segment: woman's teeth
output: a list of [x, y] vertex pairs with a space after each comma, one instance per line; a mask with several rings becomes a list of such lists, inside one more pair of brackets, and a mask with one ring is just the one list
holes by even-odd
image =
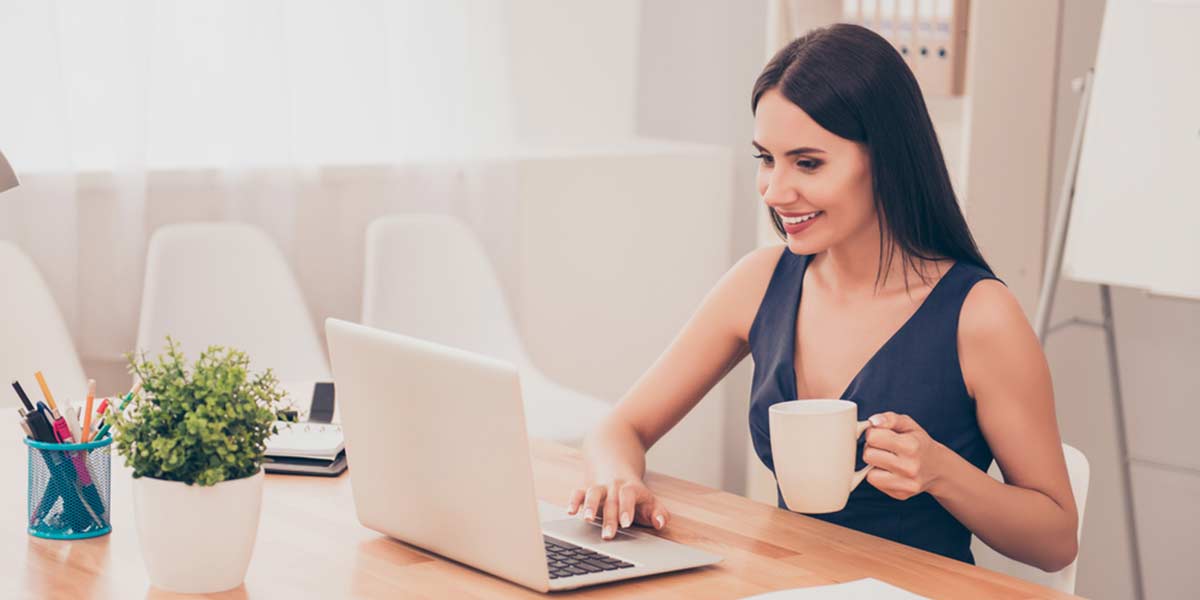
[[780, 216], [782, 223], [792, 225], [801, 223], [811, 219], [823, 213], [823, 211], [817, 211], [798, 217], [786, 217]]

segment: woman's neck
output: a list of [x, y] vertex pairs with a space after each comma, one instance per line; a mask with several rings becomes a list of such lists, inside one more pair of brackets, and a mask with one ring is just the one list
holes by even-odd
[[[906, 282], [921, 281], [920, 275], [905, 259], [903, 252], [892, 242], [885, 248], [881, 257], [880, 250], [880, 229], [876, 222], [869, 227], [821, 253], [814, 261], [813, 267], [830, 290], [842, 297], [882, 294], [905, 289]], [[890, 252], [891, 257], [890, 266], [887, 259]]]

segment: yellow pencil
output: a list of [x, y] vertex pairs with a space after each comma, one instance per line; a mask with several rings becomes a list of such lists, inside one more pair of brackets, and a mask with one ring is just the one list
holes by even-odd
[[56, 404], [41, 371], [35, 372], [35, 377], [49, 406], [53, 411], [58, 412]]
[[88, 379], [88, 390], [85, 407], [85, 412], [84, 419], [81, 431], [81, 443], [87, 443], [89, 440], [96, 383], [93, 379]]

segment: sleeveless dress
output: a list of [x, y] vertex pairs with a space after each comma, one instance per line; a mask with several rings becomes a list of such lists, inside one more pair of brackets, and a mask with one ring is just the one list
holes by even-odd
[[[858, 421], [887, 410], [909, 415], [933, 438], [985, 472], [994, 458], [977, 422], [974, 399], [969, 396], [961, 372], [957, 348], [957, 333], [960, 310], [967, 294], [978, 281], [997, 278], [986, 269], [958, 260], [941, 278], [911, 318], [867, 361], [840, 397], [858, 404]], [[755, 450], [762, 463], [774, 472], [769, 429], [768, 408], [775, 403], [796, 399], [795, 346], [798, 313], [804, 275], [812, 256], [793, 254], [785, 247], [749, 332], [749, 344], [754, 367], [748, 425]], [[893, 499], [865, 481], [852, 492], [845, 508], [839, 512], [809, 516], [973, 564], [970, 531], [926, 492], [904, 501]], [[865, 467], [862, 458], [863, 440], [859, 438], [855, 469]], [[780, 508], [787, 508], [777, 487]]]

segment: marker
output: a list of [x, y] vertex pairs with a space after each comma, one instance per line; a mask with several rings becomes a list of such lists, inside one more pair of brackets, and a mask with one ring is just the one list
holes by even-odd
[[46, 419], [45, 414], [40, 410], [35, 410], [26, 414], [26, 417], [32, 431], [34, 440], [49, 443], [56, 443], [57, 441], [54, 435], [52, 427]]
[[82, 443], [88, 443], [92, 419], [92, 414], [95, 391], [96, 383], [94, 379], [88, 379], [88, 391], [85, 406], [83, 420], [80, 437]]
[[41, 371], [35, 372], [35, 377], [50, 408], [56, 412], [58, 411], [57, 406]]
[[[95, 413], [96, 418], [93, 423], [93, 428], [98, 432], [105, 420], [105, 412], [109, 404], [109, 398], [104, 398]], [[93, 433], [90, 439], [94, 440], [99, 438], [97, 433]]]
[[[124, 397], [117, 410], [117, 412], [122, 412], [135, 394], [141, 389], [141, 381], [138, 381], [134, 386]], [[100, 429], [97, 434], [93, 439], [99, 439], [106, 435], [110, 429], [111, 423], [106, 422]]]

